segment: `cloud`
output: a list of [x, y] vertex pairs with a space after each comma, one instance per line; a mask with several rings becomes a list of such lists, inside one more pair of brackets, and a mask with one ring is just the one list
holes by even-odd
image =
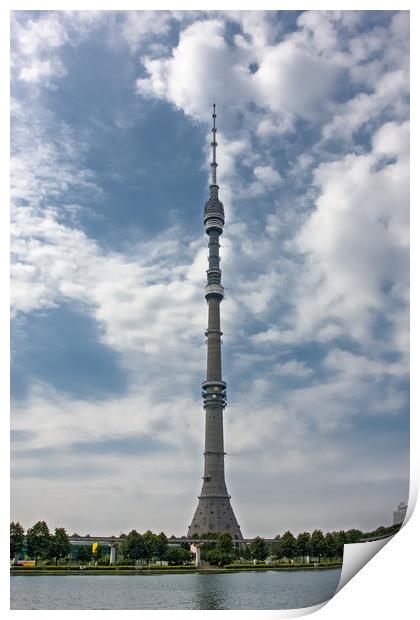
[[407, 12], [401, 12], [392, 16], [389, 27], [377, 26], [364, 33], [354, 33], [347, 43], [347, 48], [341, 57], [342, 64], [347, 67], [351, 79], [358, 88], [354, 96], [337, 105], [331, 121], [325, 124], [322, 131], [325, 139], [350, 138], [361, 128], [369, 124], [375, 129], [384, 114], [395, 120], [403, 121], [408, 117], [409, 73], [408, 59], [409, 55], [409, 21]]
[[[373, 137], [373, 149], [369, 154], [351, 155], [332, 163], [320, 165], [313, 176], [321, 193], [316, 202], [316, 211], [309, 217], [296, 238], [296, 248], [307, 256], [307, 267], [302, 278], [297, 304], [298, 322], [304, 331], [312, 330], [321, 318], [330, 317], [345, 325], [348, 334], [359, 341], [368, 340], [374, 313], [384, 312], [391, 318], [393, 304], [399, 297], [397, 291], [400, 285], [408, 280], [408, 211], [409, 201], [407, 180], [409, 172], [408, 155], [408, 124], [384, 126]], [[384, 151], [395, 155], [395, 161], [380, 168], [374, 168]], [[393, 290], [394, 294], [388, 295], [385, 290]]]
[[291, 360], [281, 364], [276, 365], [275, 369], [279, 376], [287, 376], [306, 377], [313, 373], [312, 369], [307, 366], [304, 362], [296, 360]]
[[[161, 239], [140, 245], [137, 255], [130, 258], [114, 253], [107, 255], [81, 231], [72, 229], [57, 222], [56, 213], [46, 210], [41, 216], [28, 207], [23, 207], [14, 215], [12, 249], [15, 260], [12, 267], [14, 281], [12, 299], [14, 312], [28, 312], [36, 309], [52, 307], [66, 300], [81, 303], [100, 325], [103, 343], [122, 353], [161, 355], [164, 351], [171, 357], [181, 346], [188, 349], [205, 326], [201, 313], [203, 304], [201, 287], [193, 270], [189, 270], [192, 280], [181, 278], [181, 274], [188, 273], [189, 262], [194, 260], [194, 250], [182, 247], [185, 263], [179, 263], [181, 245], [171, 240], [177, 236], [173, 230], [163, 235]], [[176, 329], [180, 322], [186, 322], [186, 330], [180, 335]], [[205, 264], [200, 247], [200, 261], [204, 272]], [[161, 253], [160, 258], [154, 252], [158, 246]], [[30, 236], [35, 229], [37, 233], [36, 239]], [[153, 315], [153, 322], [148, 318]]]
[[254, 173], [257, 179], [267, 187], [275, 186], [281, 183], [282, 181], [281, 175], [274, 169], [270, 166], [258, 166], [254, 169]]
[[19, 74], [19, 78], [24, 81], [36, 83], [47, 77], [53, 76], [60, 77], [64, 76], [66, 72], [62, 64], [58, 59], [46, 60], [34, 59], [29, 66], [22, 68]]
[[[73, 530], [83, 527], [94, 533], [107, 530], [128, 531], [134, 527], [145, 531], [156, 513], [153, 528], [183, 534], [183, 528], [178, 525], [190, 518], [194, 509], [195, 495], [190, 489], [199, 489], [199, 475], [196, 464], [200, 462], [203, 415], [198, 396], [196, 400], [190, 399], [187, 391], [178, 389], [171, 400], [155, 392], [155, 386], [146, 380], [139, 389], [134, 389], [127, 395], [96, 401], [78, 400], [56, 391], [43, 384], [34, 385], [27, 399], [14, 405], [13, 420], [15, 434], [29, 428], [36, 429], [36, 435], [20, 437], [18, 452], [13, 448], [13, 506], [26, 528], [42, 513], [49, 523], [54, 522]], [[111, 510], [106, 520], [92, 524], [91, 515], [96, 512], [94, 498], [102, 505], [111, 492], [114, 500], [110, 502]], [[163, 504], [168, 501], [175, 503], [169, 520]], [[84, 498], [89, 509], [81, 514], [77, 508]], [[28, 503], [34, 487], [40, 494], [38, 500]], [[121, 517], [121, 501], [125, 508], [126, 516]], [[137, 509], [140, 501], [143, 505], [140, 515]], [[46, 484], [50, 491], [42, 492]], [[63, 488], [67, 490], [61, 502]]]
[[[145, 57], [143, 63], [149, 77], [137, 79], [138, 92], [144, 95], [168, 99], [179, 108], [196, 118], [204, 119], [208, 117], [209, 103], [217, 96], [219, 104], [223, 105], [234, 93], [241, 101], [245, 91], [246, 73], [240, 62], [242, 51], [229, 48], [223, 36], [225, 25], [222, 20], [208, 20], [195, 22], [182, 31], [178, 46], [172, 50], [171, 56], [157, 59]], [[225, 84], [230, 84], [226, 93]]]
[[[314, 211], [306, 217], [290, 244], [297, 252], [287, 271], [282, 263], [283, 279], [277, 279], [277, 290], [289, 287], [294, 292], [287, 295], [294, 311], [288, 309], [287, 316], [252, 336], [254, 344], [269, 343], [288, 344], [310, 338], [324, 342], [342, 336], [350, 337], [361, 346], [383, 346], [393, 349], [396, 344], [395, 336], [402, 327], [401, 309], [406, 306], [406, 293], [408, 289], [409, 206], [408, 186], [409, 164], [409, 127], [407, 122], [401, 124], [393, 122], [383, 124], [372, 136], [370, 153], [352, 154], [328, 163], [320, 163], [314, 170], [314, 183], [318, 191]], [[373, 329], [379, 315], [385, 316], [389, 327], [379, 337]], [[276, 229], [277, 221], [272, 215], [267, 224], [268, 232]], [[398, 352], [404, 353], [404, 346]]]
[[[122, 16], [122, 23], [118, 31], [118, 35], [122, 37], [127, 43], [133, 52], [137, 50], [145, 41], [158, 35], [164, 35], [168, 33], [170, 28], [170, 24], [172, 17], [171, 13], [166, 11], [125, 11]], [[158, 52], [166, 51], [165, 47]], [[155, 51], [159, 48], [154, 47]]]
[[[290, 123], [294, 117], [314, 118], [319, 101], [331, 92], [342, 68], [332, 61], [310, 53], [298, 38], [291, 36], [276, 45], [263, 44], [267, 40], [269, 27], [265, 19], [253, 15], [241, 20], [241, 25], [246, 37], [237, 37], [235, 46], [228, 46], [225, 37], [225, 23], [220, 19], [211, 19], [195, 22], [182, 31], [178, 44], [172, 51], [172, 55], [162, 58], [143, 57], [143, 64], [148, 76], [137, 81], [138, 90], [142, 95], [167, 99], [195, 118], [202, 120], [207, 119], [209, 103], [217, 96], [218, 103], [225, 108], [237, 108], [254, 101], [265, 110], [283, 117], [283, 123]], [[255, 62], [258, 68], [254, 73], [249, 67]]]
[[335, 83], [339, 75], [340, 67], [334, 63], [312, 55], [292, 39], [283, 42], [267, 51], [261, 62], [259, 70], [252, 76], [258, 99], [266, 104], [270, 111], [281, 113], [287, 117], [298, 115], [304, 118], [313, 118], [317, 113], [319, 103], [332, 92]]
[[14, 65], [18, 71], [18, 79], [35, 84], [42, 82], [48, 83], [50, 78], [66, 76], [66, 71], [58, 54], [61, 47], [67, 44], [69, 40], [67, 31], [57, 14], [53, 13], [46, 14], [37, 19], [22, 19], [18, 12], [12, 12], [12, 69]]
[[399, 119], [406, 118], [408, 110], [408, 72], [400, 70], [386, 73], [378, 78], [374, 91], [370, 94], [363, 92], [358, 94], [352, 99], [343, 104], [334, 116], [332, 121], [324, 126], [323, 135], [325, 139], [344, 137], [350, 137], [365, 124], [374, 122], [377, 117], [385, 112]]
[[282, 178], [278, 171], [270, 166], [256, 166], [254, 169], [254, 175], [257, 180], [252, 183], [247, 189], [248, 196], [256, 197], [266, 193], [270, 189], [282, 184]]
[[[17, 24], [17, 34], [16, 36], [19, 48], [24, 55], [29, 57], [39, 53], [45, 50], [49, 50], [60, 47], [67, 42], [68, 36], [57, 14], [49, 13], [35, 20], [30, 19], [25, 21], [24, 25]], [[13, 16], [17, 17], [16, 12]]]
[[277, 14], [273, 11], [266, 11], [262, 10], [252, 11], [220, 11], [218, 14], [223, 18], [227, 18], [231, 20], [236, 24], [240, 24], [243, 34], [237, 35], [236, 39], [237, 45], [246, 45], [248, 41], [251, 41], [253, 46], [258, 49], [263, 49], [267, 46], [273, 44], [279, 37], [283, 31], [281, 24], [275, 18]]

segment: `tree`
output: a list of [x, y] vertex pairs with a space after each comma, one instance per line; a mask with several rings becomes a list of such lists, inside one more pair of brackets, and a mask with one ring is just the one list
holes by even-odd
[[100, 566], [109, 565], [110, 563], [110, 554], [109, 547], [103, 546], [101, 546], [100, 550], [100, 554], [97, 558], [97, 564]]
[[249, 561], [251, 559], [251, 555], [250, 550], [248, 545], [244, 544], [245, 545], [241, 545], [238, 553], [239, 553], [240, 560], [241, 559], [245, 561]]
[[10, 527], [10, 559], [14, 559], [19, 553], [22, 549], [24, 545], [24, 529], [19, 522], [11, 522]]
[[37, 565], [38, 559], [43, 559], [48, 556], [48, 552], [50, 543], [51, 536], [47, 525], [45, 521], [38, 521], [33, 527], [28, 529], [26, 537], [26, 544], [27, 554], [31, 557], [35, 559], [35, 565]]
[[338, 532], [333, 532], [333, 536], [335, 541], [336, 555], [340, 557], [344, 556], [343, 555], [344, 549], [344, 545], [346, 542], [346, 533], [342, 530]]
[[233, 559], [235, 554], [232, 540], [232, 536], [228, 533], [220, 533], [218, 536], [218, 542], [216, 543], [217, 559], [218, 559], [217, 563], [220, 565], [225, 565], [231, 563]]
[[260, 537], [258, 536], [253, 539], [249, 545], [251, 557], [259, 561], [265, 560], [268, 554], [268, 546], [266, 542]]
[[229, 553], [233, 553], [234, 549], [233, 548], [232, 536], [228, 533], [222, 533], [218, 535], [218, 539], [217, 546], [222, 552]]
[[324, 550], [325, 556], [329, 559], [330, 559], [337, 556], [337, 552], [336, 541], [333, 534], [329, 532], [325, 535], [324, 542]]
[[81, 546], [77, 548], [75, 559], [80, 562], [90, 562], [92, 559], [92, 547], [89, 545], [81, 545]]
[[311, 534], [307, 532], [303, 532], [298, 535], [296, 540], [297, 554], [301, 556], [303, 561], [305, 556], [310, 555], [311, 549]]
[[162, 562], [166, 555], [168, 547], [166, 535], [162, 532], [156, 537], [156, 555], [158, 559]]
[[201, 559], [207, 561], [211, 562], [212, 561], [211, 557], [212, 559], [211, 553], [214, 548], [214, 543], [204, 543], [200, 545], [201, 551], [200, 556], [201, 554]]
[[168, 546], [165, 557], [169, 564], [170, 565], [180, 565], [190, 560], [190, 552], [180, 546]]
[[283, 554], [289, 561], [295, 557], [296, 557], [297, 549], [296, 540], [293, 534], [289, 530], [281, 537], [281, 542], [283, 549]]
[[148, 563], [157, 553], [158, 544], [157, 535], [148, 530], [142, 535], [144, 547], [144, 557]]
[[127, 555], [127, 537], [125, 534], [124, 537], [120, 537], [120, 542], [118, 546], [118, 563], [125, 563], [126, 560], [129, 559]]
[[218, 566], [222, 566], [230, 562], [230, 559], [227, 559], [225, 554], [219, 550], [215, 544], [206, 552], [206, 558], [210, 563], [212, 565]]
[[134, 562], [137, 560], [142, 560], [145, 556], [144, 543], [142, 535], [137, 532], [136, 530], [132, 530], [127, 536], [126, 540], [122, 544], [124, 545], [123, 552], [125, 557]]
[[311, 537], [311, 554], [319, 559], [317, 560], [320, 561], [321, 557], [324, 553], [324, 536], [321, 530], [313, 530]]
[[272, 544], [271, 551], [272, 554], [277, 560], [281, 560], [284, 556], [283, 542], [280, 536], [276, 536], [276, 542]]
[[357, 529], [351, 529], [346, 532], [346, 542], [349, 543], [354, 543], [358, 541], [362, 535], [361, 531]]
[[58, 565], [58, 559], [63, 558], [69, 555], [71, 547], [67, 533], [65, 528], [55, 528], [55, 533], [50, 539], [50, 543], [48, 551], [48, 558], [55, 559], [55, 564]]

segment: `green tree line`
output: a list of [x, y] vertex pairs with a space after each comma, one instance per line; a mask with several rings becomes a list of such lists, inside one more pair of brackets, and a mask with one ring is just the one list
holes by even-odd
[[374, 531], [364, 534], [361, 530], [355, 529], [336, 531], [324, 533], [316, 528], [312, 533], [306, 532], [299, 533], [296, 537], [288, 530], [282, 535], [276, 535], [274, 542], [269, 543], [261, 537], [257, 536], [248, 544], [239, 548], [235, 546], [229, 534], [218, 535], [214, 533], [192, 536], [198, 540], [214, 539], [219, 538], [218, 543], [203, 543], [201, 558], [219, 566], [225, 565], [237, 559], [263, 561], [270, 557], [278, 561], [286, 560], [290, 563], [296, 560], [304, 561], [308, 557], [314, 561], [331, 560], [341, 561], [343, 556], [344, 544], [354, 543], [368, 536], [380, 536], [395, 533], [399, 526], [381, 527]]
[[[11, 522], [10, 527], [10, 559], [13, 560], [24, 552], [27, 557], [33, 559], [37, 565], [40, 561], [47, 562], [55, 561], [56, 566], [60, 560], [70, 559], [72, 549], [67, 532], [64, 528], [56, 528], [52, 534], [45, 521], [39, 521], [25, 533], [24, 529], [19, 522]], [[137, 562], [166, 561], [171, 565], [182, 564], [191, 560], [191, 556], [188, 543], [183, 543], [177, 547], [168, 547], [167, 538], [163, 532], [156, 534], [148, 530], [144, 534], [140, 534], [136, 530], [132, 530], [128, 535], [121, 535], [118, 541], [118, 563], [133, 564]], [[100, 564], [109, 564], [109, 548], [97, 544], [94, 551], [93, 545], [82, 545], [73, 547], [73, 559], [78, 562], [86, 562], [94, 561]], [[92, 538], [92, 543], [96, 542]]]
[[[300, 533], [296, 538], [289, 530], [281, 536], [277, 535], [274, 542], [270, 543], [258, 536], [245, 546], [235, 547], [229, 534], [219, 534], [217, 543], [203, 543], [201, 557], [213, 564], [221, 566], [228, 564], [237, 559], [248, 561], [250, 560], [263, 561], [269, 557], [278, 561], [285, 560], [289, 562], [299, 559], [304, 562], [306, 557], [314, 558], [316, 561], [338, 559], [342, 558], [343, 547], [346, 542], [353, 542], [359, 535], [358, 531], [354, 530], [347, 532], [335, 532], [324, 534], [319, 530], [314, 530], [311, 534], [307, 532]], [[211, 538], [216, 538], [213, 533]]]
[[[201, 557], [212, 564], [222, 566], [239, 559], [263, 561], [270, 557], [279, 561], [293, 562], [300, 559], [303, 563], [308, 556], [314, 561], [342, 559], [344, 544], [357, 542], [367, 536], [383, 535], [394, 533], [395, 527], [381, 527], [367, 535], [357, 529], [344, 530], [324, 533], [316, 528], [312, 533], [306, 532], [299, 533], [296, 537], [289, 531], [275, 537], [275, 541], [269, 543], [258, 536], [246, 545], [236, 545], [228, 533], [209, 533], [193, 537], [201, 542]], [[38, 562], [61, 562], [71, 558], [78, 562], [87, 562], [94, 561], [99, 564], [109, 563], [109, 548], [96, 545], [95, 552], [91, 545], [81, 545], [72, 549], [67, 532], [64, 528], [57, 528], [51, 533], [45, 521], [39, 521], [25, 532], [19, 521], [10, 523], [10, 559], [12, 560], [25, 551], [26, 556]], [[118, 540], [118, 564], [150, 563], [152, 561], [166, 561], [170, 565], [179, 565], [191, 561], [192, 557], [187, 541], [177, 546], [169, 546], [167, 536], [163, 532], [156, 534], [149, 530], [142, 534], [133, 529], [128, 535], [122, 534]], [[207, 544], [206, 539], [218, 540]]]

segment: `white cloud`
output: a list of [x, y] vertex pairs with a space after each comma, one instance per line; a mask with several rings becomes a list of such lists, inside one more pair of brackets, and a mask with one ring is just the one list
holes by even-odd
[[[251, 312], [262, 311], [267, 325], [249, 337], [254, 353], [285, 351], [291, 346], [316, 341], [325, 346], [340, 339], [351, 339], [368, 358], [359, 359], [344, 351], [334, 354], [334, 362], [325, 366], [330, 373], [335, 367], [341, 367], [346, 381], [353, 376], [358, 362], [366, 375], [383, 379], [388, 375], [404, 377], [408, 362], [408, 287], [409, 207], [408, 185], [409, 165], [409, 123], [385, 123], [373, 134], [371, 151], [357, 155], [350, 154], [331, 162], [319, 164], [314, 170], [314, 182], [318, 192], [314, 210], [305, 216], [291, 243], [286, 243], [290, 261], [276, 262], [278, 240], [282, 232], [282, 214], [270, 215], [266, 223], [265, 254], [256, 254], [261, 264], [270, 264], [270, 280], [267, 273], [248, 278], [246, 286], [247, 300], [242, 303]], [[395, 395], [387, 394], [389, 407], [397, 410], [400, 403], [398, 389]], [[381, 361], [382, 354], [388, 352], [397, 355], [398, 362]], [[252, 293], [257, 291], [264, 303], [254, 309]], [[327, 391], [333, 387], [321, 383]], [[254, 246], [248, 242], [251, 254]]]
[[264, 194], [269, 190], [281, 184], [282, 182], [282, 177], [275, 169], [270, 166], [256, 166], [254, 169], [254, 174], [256, 181], [252, 182], [248, 188], [244, 189], [244, 193], [250, 197], [256, 197]]
[[147, 57], [142, 60], [149, 77], [138, 79], [137, 84], [139, 92], [145, 95], [168, 99], [178, 107], [195, 118], [207, 119], [210, 104], [217, 96], [218, 103], [222, 105], [231, 99], [233, 95], [243, 100], [247, 75], [247, 65], [240, 61], [245, 53], [240, 49], [230, 48], [223, 37], [225, 26], [223, 20], [197, 21], [181, 32], [178, 46], [174, 48], [170, 57], [153, 59]]
[[[249, 38], [237, 37], [235, 46], [229, 46], [225, 38], [225, 22], [221, 19], [211, 19], [195, 22], [182, 31], [178, 44], [166, 58], [145, 57], [142, 62], [149, 76], [137, 80], [138, 91], [144, 95], [167, 99], [196, 119], [207, 120], [209, 103], [216, 97], [219, 104], [227, 109], [241, 107], [253, 101], [279, 119], [262, 121], [259, 131], [261, 135], [267, 134], [269, 122], [274, 126], [282, 125], [286, 128], [291, 128], [295, 117], [314, 118], [318, 113], [318, 105], [332, 90], [341, 70], [341, 65], [312, 53], [307, 49], [306, 42], [302, 37], [289, 36], [277, 44], [268, 44], [272, 37], [269, 33], [271, 29], [265, 16], [249, 15], [240, 20], [245, 34]], [[256, 72], [250, 72], [250, 64], [257, 64]]]
[[102, 24], [107, 24], [110, 33], [115, 13], [111, 11], [87, 11], [55, 11], [43, 12], [37, 17], [31, 18], [26, 11], [12, 11], [11, 46], [11, 57], [12, 77], [37, 87], [54, 87], [56, 78], [62, 78], [67, 75], [67, 70], [63, 51], [67, 48], [76, 47], [94, 31], [101, 28]]
[[58, 59], [47, 60], [33, 59], [29, 66], [25, 66], [20, 70], [19, 77], [22, 81], [28, 82], [37, 83], [47, 77], [53, 76], [60, 77], [64, 76], [66, 72], [62, 64]]
[[305, 34], [315, 48], [320, 52], [327, 52], [331, 50], [336, 50], [338, 45], [338, 33], [334, 23], [339, 16], [337, 12], [329, 11], [306, 11], [298, 16], [298, 24], [306, 31]]
[[60, 47], [68, 41], [68, 35], [56, 14], [51, 13], [38, 19], [25, 21], [24, 25], [17, 26], [17, 40], [20, 51], [27, 56], [33, 56], [45, 50], [49, 51], [52, 49]]
[[[290, 342], [309, 337], [325, 341], [327, 335], [332, 338], [345, 333], [361, 345], [371, 343], [373, 322], [378, 315], [384, 313], [391, 323], [395, 319], [401, 328], [398, 308], [405, 305], [408, 286], [408, 250], [409, 238], [408, 205], [408, 183], [409, 165], [408, 124], [386, 123], [372, 136], [372, 152], [367, 154], [351, 155], [330, 163], [320, 164], [314, 173], [314, 179], [319, 191], [315, 211], [305, 220], [294, 241], [295, 248], [302, 253], [303, 265], [296, 267], [286, 282], [293, 286], [288, 298], [293, 300], [294, 315], [289, 312], [285, 321], [254, 336], [254, 342]], [[384, 161], [384, 156], [395, 158]], [[274, 224], [269, 221], [270, 230]]]
[[337, 109], [332, 121], [323, 127], [323, 137], [327, 139], [331, 138], [350, 137], [365, 124], [374, 121], [382, 113], [386, 111], [398, 119], [406, 119], [408, 111], [408, 73], [402, 70], [385, 73], [378, 79], [374, 91], [370, 94], [364, 92], [360, 93]]
[[282, 182], [282, 178], [278, 171], [270, 166], [257, 166], [254, 170], [254, 174], [257, 179], [263, 183], [268, 187], [272, 187], [277, 185]]
[[[170, 27], [171, 13], [164, 11], [141, 10], [143, 11], [125, 11], [122, 16], [122, 23], [121, 27], [115, 26], [118, 30], [118, 34], [127, 42], [132, 51], [136, 51], [143, 42], [157, 35], [164, 35], [168, 33]], [[163, 51], [160, 48], [159, 52]]]
[[259, 70], [252, 76], [258, 102], [267, 106], [269, 110], [294, 116], [299, 115], [305, 118], [312, 118], [317, 114], [319, 105], [331, 92], [341, 69], [334, 63], [312, 55], [291, 39], [283, 42], [272, 48], [268, 48], [261, 62]]
[[42, 82], [48, 84], [51, 77], [62, 77], [67, 74], [58, 54], [61, 47], [68, 43], [69, 37], [66, 29], [61, 21], [59, 14], [49, 13], [37, 19], [24, 20], [17, 12], [12, 12], [12, 68], [16, 67], [18, 79], [34, 84]]
[[320, 165], [315, 172], [315, 182], [321, 191], [316, 203], [317, 209], [307, 220], [296, 239], [296, 248], [306, 255], [306, 267], [301, 279], [296, 302], [298, 324], [304, 332], [313, 331], [316, 325], [327, 317], [344, 322], [349, 335], [362, 342], [368, 338], [375, 313], [387, 311], [388, 317], [392, 307], [392, 301], [384, 291], [386, 287], [408, 282], [408, 172], [408, 137], [406, 124], [382, 127], [373, 138], [373, 145], [379, 145], [386, 141], [390, 150], [397, 141], [399, 152], [396, 161], [378, 169], [374, 167], [381, 163], [379, 146], [375, 146], [370, 154], [355, 156], [349, 155], [333, 163]]
[[333, 349], [328, 352], [324, 364], [333, 371], [346, 375], [349, 379], [353, 381], [357, 378], [360, 380], [371, 381], [377, 378], [381, 379], [387, 376], [402, 377], [406, 377], [407, 367], [400, 362], [389, 363], [367, 357], [360, 355], [356, 355], [352, 353], [338, 349]]
[[[273, 11], [265, 11], [261, 10], [251, 11], [241, 11], [223, 11], [219, 12], [220, 17], [227, 17], [240, 24], [247, 38], [251, 40], [256, 49], [262, 49], [268, 45], [272, 45], [281, 32], [281, 27], [275, 23], [275, 15]], [[237, 42], [237, 44], [247, 45], [247, 41], [241, 36]]]
[[407, 162], [409, 153], [409, 126], [408, 122], [401, 124], [401, 125], [395, 122], [391, 122], [383, 124], [372, 137], [373, 151], [378, 155], [395, 155], [403, 158], [404, 162]]
[[307, 366], [304, 362], [297, 360], [290, 360], [284, 363], [278, 364], [274, 368], [276, 373], [280, 376], [286, 376], [307, 377], [313, 373], [313, 370]]

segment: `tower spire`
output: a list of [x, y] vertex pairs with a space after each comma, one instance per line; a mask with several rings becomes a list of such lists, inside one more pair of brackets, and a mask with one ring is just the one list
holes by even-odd
[[213, 121], [213, 126], [212, 130], [213, 136], [211, 145], [212, 147], [212, 161], [211, 165], [212, 169], [212, 185], [217, 185], [217, 176], [216, 172], [217, 168], [216, 155], [216, 149], [217, 145], [216, 136], [217, 131], [216, 124], [216, 117], [217, 119], [216, 110], [216, 104], [214, 101], [213, 106], [213, 115], [212, 113]]

